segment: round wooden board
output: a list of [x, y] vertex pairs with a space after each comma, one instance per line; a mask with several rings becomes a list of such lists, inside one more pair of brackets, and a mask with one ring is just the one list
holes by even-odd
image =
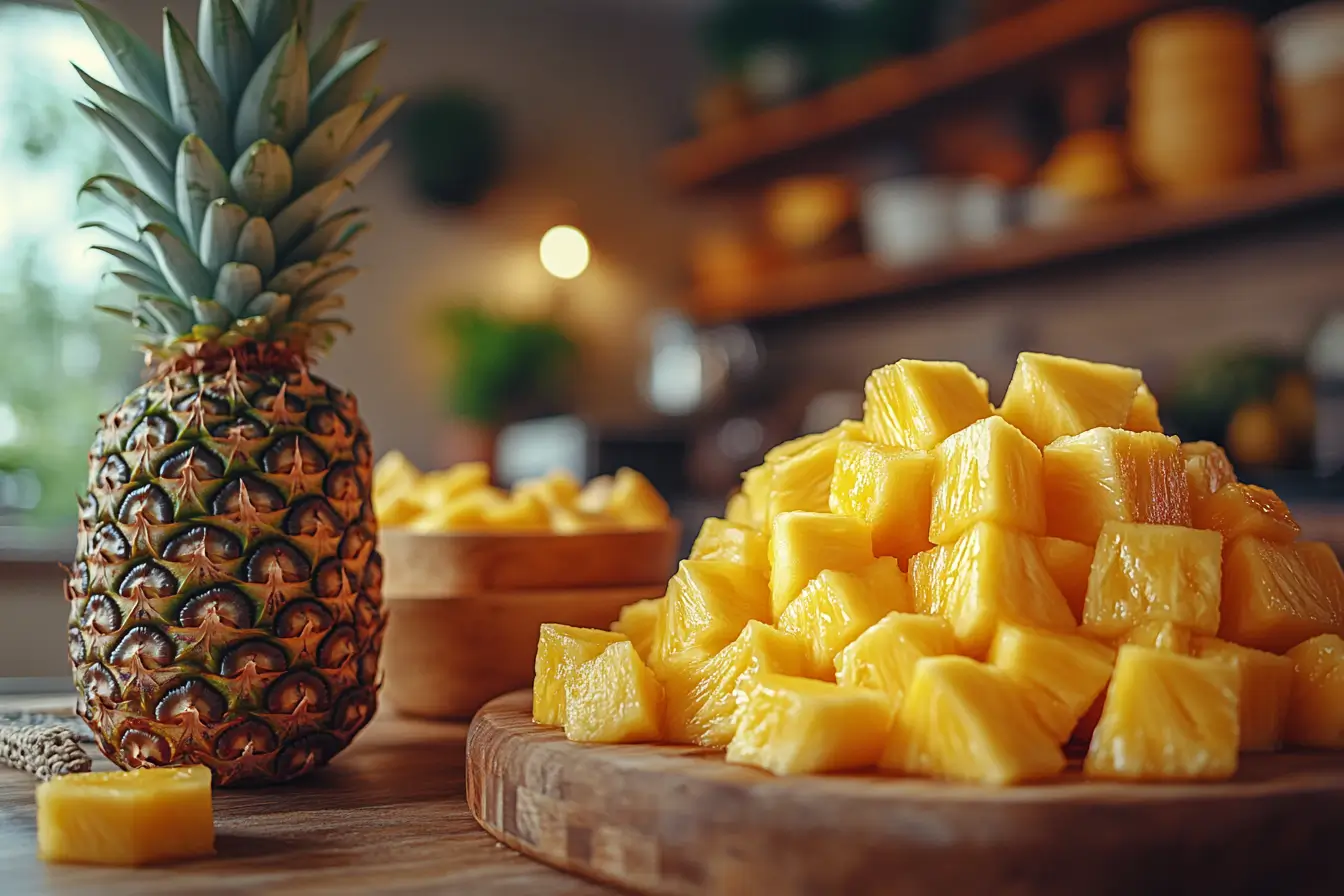
[[477, 713], [467, 737], [467, 802], [478, 822], [497, 839], [547, 864], [636, 891], [657, 894], [800, 894], [1119, 893], [1344, 893], [1344, 754], [1308, 753], [1245, 755], [1237, 779], [1220, 783], [1143, 785], [1086, 781], [1075, 773], [1050, 784], [1002, 789], [870, 775], [783, 778], [725, 763], [720, 752], [687, 747], [578, 745], [532, 722], [530, 691], [498, 697]]

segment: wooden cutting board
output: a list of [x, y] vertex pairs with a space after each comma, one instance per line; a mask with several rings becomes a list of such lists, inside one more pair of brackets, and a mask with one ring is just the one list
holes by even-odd
[[491, 701], [474, 718], [467, 740], [467, 801], [476, 820], [500, 841], [547, 864], [639, 892], [658, 894], [943, 894], [1330, 893], [1344, 893], [1344, 754], [1302, 752], [1244, 756], [1237, 779], [1220, 783], [1147, 785], [1092, 782], [1074, 773], [1050, 784], [1002, 789], [870, 775], [783, 778], [725, 763], [720, 752], [686, 747], [581, 745], [531, 721], [531, 693], [523, 690]]

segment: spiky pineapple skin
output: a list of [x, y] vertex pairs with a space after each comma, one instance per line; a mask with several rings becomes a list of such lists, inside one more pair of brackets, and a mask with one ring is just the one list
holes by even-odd
[[378, 660], [386, 620], [381, 597], [382, 564], [370, 496], [372, 448], [353, 395], [310, 375], [300, 360], [276, 367], [168, 372], [156, 376], [105, 415], [90, 454], [89, 487], [80, 504], [77, 554], [66, 593], [70, 603], [69, 642], [80, 715], [90, 724], [102, 752], [120, 766], [205, 764], [223, 785], [286, 781], [323, 765], [346, 746], [377, 710]]

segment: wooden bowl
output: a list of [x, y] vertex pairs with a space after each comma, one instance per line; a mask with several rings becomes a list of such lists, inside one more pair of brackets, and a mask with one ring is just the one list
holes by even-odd
[[531, 685], [539, 626], [547, 622], [605, 629], [629, 602], [663, 595], [679, 552], [680, 528], [674, 523], [662, 529], [601, 532], [566, 535], [547, 533], [419, 533], [392, 528], [380, 535], [385, 568], [384, 597], [389, 614], [383, 650], [383, 693], [394, 708], [407, 715], [440, 719], [467, 718], [495, 696]]

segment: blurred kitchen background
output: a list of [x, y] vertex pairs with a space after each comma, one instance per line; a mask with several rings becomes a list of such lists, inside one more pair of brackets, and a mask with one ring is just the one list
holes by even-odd
[[[376, 210], [357, 257], [365, 272], [349, 291], [354, 331], [321, 366], [323, 374], [356, 392], [380, 450], [398, 448], [423, 467], [488, 457], [504, 482], [563, 466], [584, 477], [636, 465], [664, 491], [691, 536], [770, 445], [860, 414], [863, 378], [872, 367], [903, 357], [964, 360], [1002, 394], [1019, 350], [1041, 350], [1142, 367], [1171, 433], [1225, 442], [1244, 478], [1281, 490], [1309, 537], [1344, 543], [1344, 2], [1257, 0], [1216, 5], [1137, 0], [381, 0], [367, 5], [361, 34], [389, 39], [381, 82], [412, 97], [394, 121], [394, 157], [360, 188], [357, 201]], [[73, 552], [74, 499], [97, 412], [121, 397], [141, 371], [125, 330], [90, 309], [122, 297], [78, 225], [77, 186], [112, 160], [70, 102], [85, 90], [69, 63], [113, 80], [81, 21], [65, 5], [0, 0], [0, 511], [0, 599], [14, 630], [0, 651], [0, 666], [64, 677], [64, 608], [54, 564]], [[145, 34], [158, 34], [158, 4], [112, 0], [102, 4]], [[194, 2], [167, 5], [194, 22]]]

